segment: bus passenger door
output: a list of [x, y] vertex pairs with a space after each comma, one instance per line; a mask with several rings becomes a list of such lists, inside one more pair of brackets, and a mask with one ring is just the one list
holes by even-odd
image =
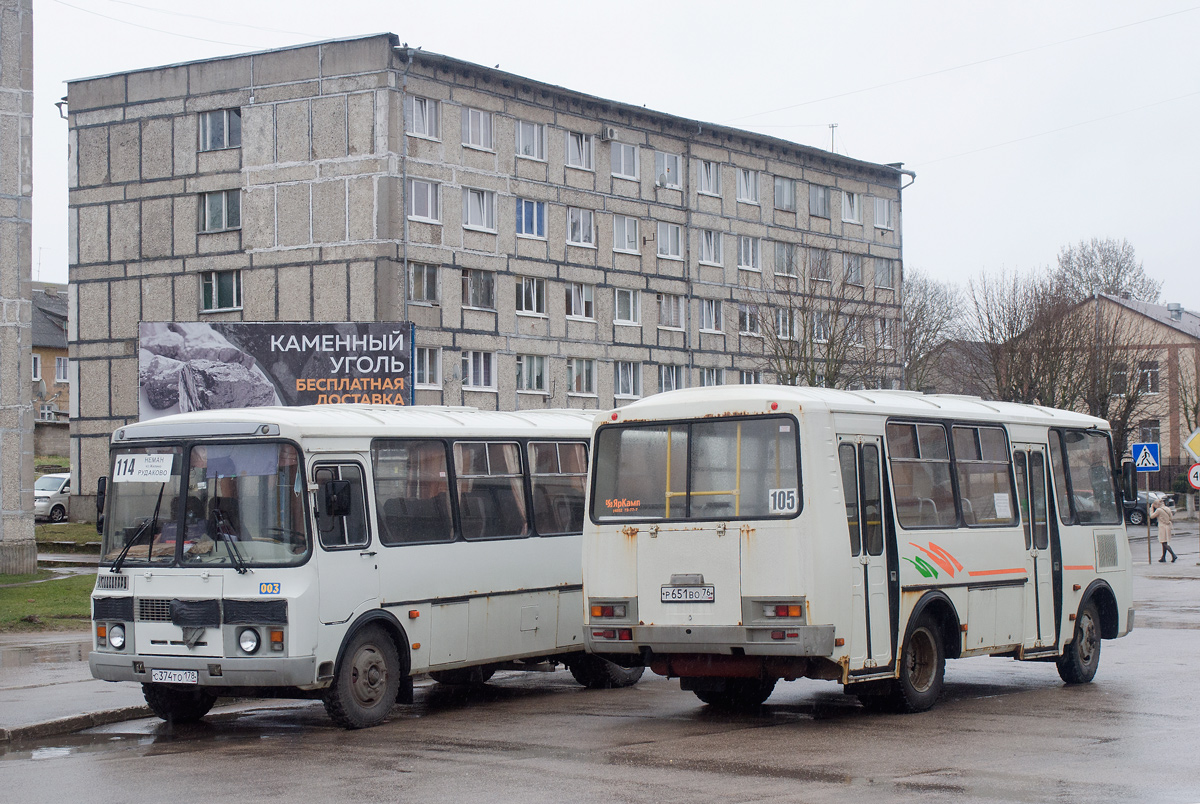
[[1043, 445], [1014, 445], [1014, 467], [1017, 479], [1019, 504], [1027, 554], [1027, 565], [1029, 581], [1026, 586], [1024, 640], [1023, 644], [1026, 651], [1056, 646], [1052, 564], [1047, 499], [1046, 464]]
[[855, 436], [839, 435], [839, 457], [847, 517], [851, 563], [851, 601], [850, 670], [888, 666], [892, 660], [891, 624], [881, 471], [881, 438], [874, 436]]
[[[322, 623], [333, 624], [347, 622], [364, 603], [378, 600], [380, 584], [375, 551], [372, 547], [362, 468], [358, 463], [321, 463], [314, 468], [313, 476], [317, 486], [314, 504], [317, 544], [314, 556], [317, 565], [319, 584], [319, 616]], [[347, 486], [340, 483], [330, 487], [331, 481], [341, 481], [348, 485], [350, 499], [332, 503], [343, 507], [344, 513], [335, 508], [331, 511], [326, 489], [336, 488], [344, 491]]]

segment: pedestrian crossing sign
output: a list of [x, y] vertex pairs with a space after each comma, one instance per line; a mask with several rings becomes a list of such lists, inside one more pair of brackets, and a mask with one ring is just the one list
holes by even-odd
[[1137, 472], [1155, 472], [1160, 470], [1159, 443], [1148, 442], [1150, 443], [1135, 443], [1131, 445], [1131, 453]]

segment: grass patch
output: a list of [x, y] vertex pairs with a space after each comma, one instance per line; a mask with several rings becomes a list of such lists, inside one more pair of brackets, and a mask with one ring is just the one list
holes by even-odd
[[70, 541], [78, 544], [100, 541], [100, 536], [96, 531], [94, 523], [69, 523], [65, 522], [53, 524], [39, 524], [35, 526], [35, 539], [40, 542], [45, 541]]
[[26, 583], [48, 579], [58, 574], [48, 569], [39, 569], [36, 573], [30, 574], [11, 575], [7, 574], [0, 574], [0, 586], [13, 584]]
[[[79, 630], [87, 627], [90, 617], [90, 595], [95, 583], [95, 573], [90, 573], [20, 586], [0, 588], [0, 632], [25, 632], [55, 630]], [[12, 579], [28, 576], [0, 576], [0, 583]]]

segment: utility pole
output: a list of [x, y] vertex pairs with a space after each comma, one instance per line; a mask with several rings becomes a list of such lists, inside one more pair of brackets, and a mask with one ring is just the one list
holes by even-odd
[[829, 126], [831, 133], [831, 152], [836, 153], [834, 138], [835, 138], [835, 130], [838, 125], [837, 123], [830, 123]]

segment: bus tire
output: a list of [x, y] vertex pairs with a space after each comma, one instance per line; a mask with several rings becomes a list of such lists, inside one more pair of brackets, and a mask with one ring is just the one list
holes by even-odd
[[763, 704], [771, 695], [778, 679], [738, 678], [727, 678], [723, 690], [693, 690], [694, 694], [703, 702], [717, 709], [732, 710], [744, 710], [753, 709]]
[[156, 716], [169, 723], [176, 724], [195, 723], [204, 717], [214, 704], [217, 698], [216, 694], [202, 688], [180, 688], [154, 684], [142, 684], [143, 695], [148, 705]]
[[927, 614], [922, 614], [911, 628], [903, 646], [898, 676], [892, 697], [895, 710], [904, 713], [914, 713], [928, 710], [935, 704], [943, 688], [945, 664], [944, 648], [937, 622]]
[[439, 684], [469, 686], [482, 686], [495, 674], [496, 668], [490, 665], [477, 666], [440, 671], [433, 671], [429, 673], [430, 677]]
[[348, 729], [366, 728], [383, 722], [396, 702], [400, 683], [400, 661], [395, 643], [383, 629], [375, 625], [368, 625], [356, 632], [347, 645], [333, 682], [324, 695], [323, 701], [330, 718], [338, 725]]
[[608, 689], [629, 687], [637, 683], [643, 675], [645, 668], [641, 666], [629, 668], [621, 667], [598, 656], [590, 654], [582, 654], [565, 663], [574, 679], [580, 684], [590, 689]]
[[1061, 679], [1068, 684], [1088, 683], [1094, 678], [1099, 664], [1101, 648], [1101, 636], [1099, 615], [1095, 602], [1090, 599], [1081, 606], [1075, 621], [1073, 640], [1065, 647], [1063, 655], [1057, 659], [1056, 664]]

